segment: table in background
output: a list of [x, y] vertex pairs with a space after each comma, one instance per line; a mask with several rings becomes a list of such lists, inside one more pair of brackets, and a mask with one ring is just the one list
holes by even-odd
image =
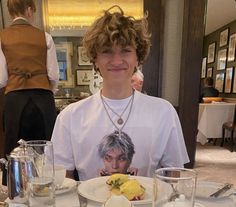
[[205, 144], [206, 143], [208, 138], [222, 138], [222, 126], [224, 122], [232, 121], [233, 119], [235, 107], [235, 103], [224, 103], [220, 102], [218, 103], [206, 103], [208, 104], [203, 103], [199, 104], [198, 124], [198, 128], [197, 141], [201, 143], [201, 144]]

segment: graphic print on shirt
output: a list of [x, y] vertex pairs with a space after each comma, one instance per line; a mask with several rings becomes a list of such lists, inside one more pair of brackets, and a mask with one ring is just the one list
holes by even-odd
[[138, 169], [130, 166], [132, 162], [133, 156], [135, 152], [134, 145], [130, 137], [125, 133], [116, 131], [112, 133], [105, 136], [100, 142], [98, 146], [98, 151], [99, 155], [103, 162], [104, 166], [104, 168], [100, 169], [98, 169], [98, 171], [101, 176], [110, 175], [116, 173], [121, 173], [126, 174], [137, 175]]

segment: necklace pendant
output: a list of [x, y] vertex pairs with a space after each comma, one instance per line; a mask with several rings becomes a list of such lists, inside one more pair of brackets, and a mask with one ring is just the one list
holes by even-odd
[[120, 117], [117, 121], [118, 124], [121, 125], [124, 123], [123, 119], [121, 118]]

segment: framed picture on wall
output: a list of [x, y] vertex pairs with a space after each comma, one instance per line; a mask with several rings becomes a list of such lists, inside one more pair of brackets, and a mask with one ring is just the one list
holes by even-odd
[[206, 76], [206, 69], [207, 61], [207, 57], [204, 57], [202, 61], [202, 67], [201, 74], [201, 78], [205, 78]]
[[222, 49], [218, 51], [217, 66], [217, 70], [222, 70], [226, 68], [226, 61], [227, 49]]
[[236, 73], [235, 69], [236, 71], [235, 67], [234, 70], [233, 75], [234, 73], [233, 77], [234, 75], [233, 79], [233, 83], [232, 92], [235, 93], [236, 93]]
[[227, 60], [228, 62], [233, 61], [235, 60], [235, 56], [236, 44], [236, 33], [235, 33], [231, 35], [230, 34], [229, 43], [229, 47], [228, 56], [228, 60]]
[[91, 70], [77, 70], [76, 73], [77, 81], [77, 85], [90, 85], [90, 82], [93, 76], [93, 71]]
[[226, 29], [221, 32], [220, 33], [220, 39], [219, 46], [221, 47], [227, 45], [228, 41], [229, 28]]
[[212, 77], [213, 75], [213, 67], [209, 67], [211, 68], [207, 68], [207, 77]]
[[81, 65], [92, 65], [92, 64], [89, 60], [86, 54], [85, 48], [80, 46], [78, 48], [78, 64]]
[[223, 92], [224, 80], [225, 73], [219, 73], [217, 74], [216, 75], [215, 86], [216, 90], [217, 88], [220, 93], [222, 93]]
[[230, 93], [231, 91], [232, 84], [233, 72], [233, 67], [229, 67], [231, 68], [226, 68], [225, 83], [224, 88], [224, 92], [226, 93]]
[[215, 42], [211, 43], [208, 47], [208, 50], [207, 63], [213, 63], [215, 60], [215, 51], [216, 43]]

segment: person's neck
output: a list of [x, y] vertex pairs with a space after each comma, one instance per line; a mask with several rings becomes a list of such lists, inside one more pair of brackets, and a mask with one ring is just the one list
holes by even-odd
[[107, 87], [103, 85], [103, 87], [101, 91], [102, 95], [107, 98], [111, 99], [115, 99], [120, 100], [118, 99], [123, 99], [127, 98], [132, 95], [133, 91], [133, 88], [131, 86], [127, 87], [121, 87], [123, 86], [115, 87]]

